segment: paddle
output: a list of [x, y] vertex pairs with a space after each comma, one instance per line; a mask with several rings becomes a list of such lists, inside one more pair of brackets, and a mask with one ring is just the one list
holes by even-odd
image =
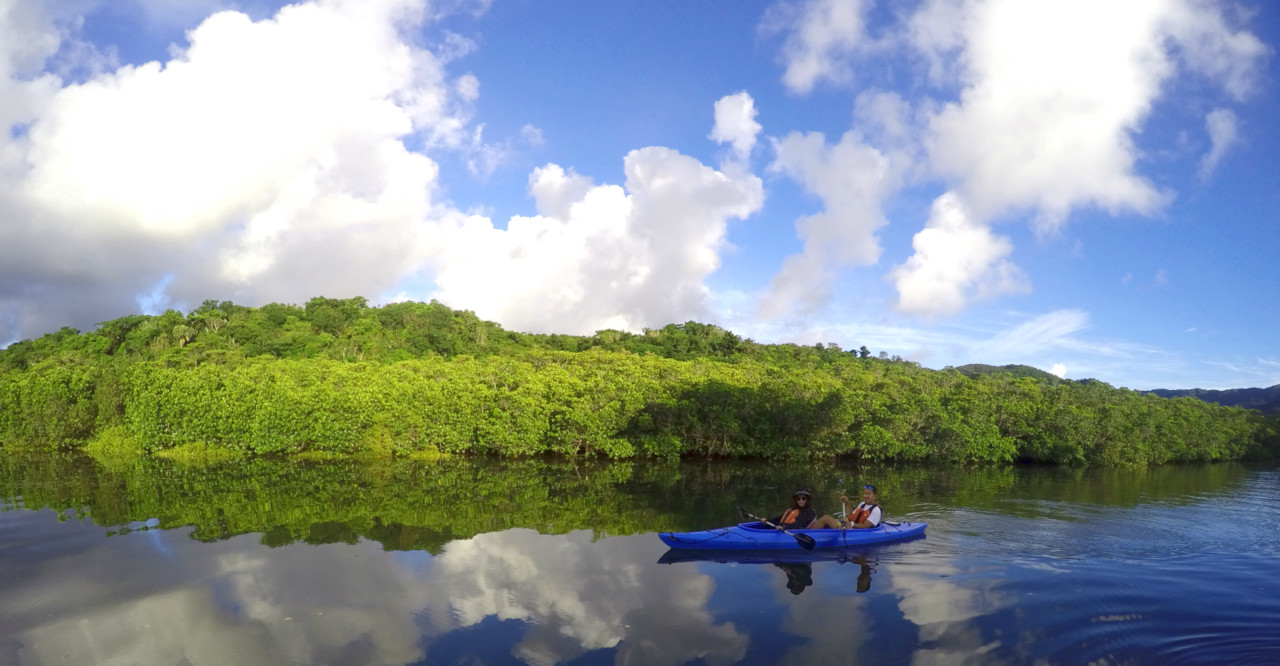
[[[847, 513], [844, 501], [841, 501], [841, 510], [835, 517], [839, 520], [840, 524], [842, 544], [847, 548], [847, 526], [845, 518], [847, 518]], [[845, 494], [843, 478], [838, 479], [840, 491], [840, 497], [844, 498]]]
[[785, 534], [792, 536], [801, 547], [807, 550], [812, 550], [816, 545], [815, 539], [807, 535], [796, 533], [781, 528], [773, 523], [744, 511], [741, 507], [737, 507], [739, 514], [759, 521], [765, 524], [780, 530]]

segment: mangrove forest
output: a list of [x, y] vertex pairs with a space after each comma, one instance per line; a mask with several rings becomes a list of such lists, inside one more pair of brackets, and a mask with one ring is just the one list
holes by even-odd
[[1189, 397], [1167, 398], [1111, 386], [1099, 380], [1067, 381], [1035, 370], [966, 372], [953, 368], [933, 370], [888, 354], [823, 345], [758, 344], [716, 326], [690, 322], [634, 333], [606, 329], [589, 336], [525, 334], [436, 303], [401, 302], [372, 308], [364, 299], [313, 298], [303, 306], [271, 304], [256, 308], [209, 300], [188, 314], [132, 315], [99, 324], [93, 331], [62, 330], [0, 350], [0, 447], [12, 450], [86, 449], [90, 454], [123, 458], [148, 454], [213, 460], [259, 454], [319, 459], [357, 455], [429, 459], [456, 454], [630, 458], [732, 457], [799, 460], [839, 457], [857, 462], [1040, 463], [1067, 465], [1123, 465], [1275, 458], [1280, 452], [1280, 422], [1255, 410], [1217, 405]]

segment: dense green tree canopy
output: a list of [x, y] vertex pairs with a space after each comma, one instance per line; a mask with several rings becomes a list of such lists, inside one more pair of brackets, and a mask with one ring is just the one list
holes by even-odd
[[303, 307], [273, 303], [257, 309], [209, 300], [193, 311], [122, 317], [83, 334], [68, 328], [0, 351], [0, 447], [67, 448], [97, 441], [155, 452], [195, 446], [245, 454], [378, 453], [428, 456], [457, 453], [627, 457], [736, 456], [801, 459], [842, 455], [864, 461], [931, 461], [961, 463], [1141, 464], [1276, 456], [1277, 422], [1250, 410], [1142, 394], [1094, 381], [1074, 382], [1022, 372], [930, 370], [882, 352], [877, 359], [866, 349], [843, 351], [835, 345], [759, 345], [718, 327], [692, 322], [634, 333], [607, 329], [588, 336], [523, 334], [434, 302], [370, 307], [364, 299], [313, 298]]

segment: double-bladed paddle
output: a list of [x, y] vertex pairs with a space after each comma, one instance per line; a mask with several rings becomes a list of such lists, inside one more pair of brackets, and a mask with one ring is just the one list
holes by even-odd
[[741, 507], [737, 507], [740, 515], [753, 519], [780, 530], [785, 534], [792, 536], [801, 547], [806, 550], [812, 550], [816, 545], [815, 540], [808, 535], [792, 532], [782, 528], [767, 520], [756, 516], [744, 511]]

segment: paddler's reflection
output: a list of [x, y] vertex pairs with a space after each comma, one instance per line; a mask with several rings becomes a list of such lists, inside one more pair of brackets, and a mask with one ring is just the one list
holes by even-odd
[[873, 570], [872, 565], [874, 562], [869, 560], [864, 556], [856, 556], [849, 559], [860, 566], [860, 571], [856, 581], [856, 593], [866, 593], [870, 588]]
[[[664, 564], [672, 564], [680, 562], [701, 562], [769, 564], [783, 571], [786, 575], [786, 587], [794, 595], [799, 595], [806, 589], [814, 585], [813, 566], [815, 562], [824, 567], [835, 565], [842, 567], [849, 564], [858, 565], [859, 569], [856, 579], [856, 593], [867, 593], [870, 589], [873, 574], [878, 570], [879, 558], [875, 553], [865, 551], [861, 553], [830, 549], [786, 554], [763, 554], [756, 552], [721, 550], [700, 551], [689, 549], [673, 549], [663, 555], [657, 562]], [[790, 561], [777, 561], [783, 559]]]
[[807, 588], [813, 585], [812, 570], [812, 564], [807, 562], [795, 563], [773, 562], [773, 566], [780, 568], [786, 573], [787, 579], [786, 587], [790, 590], [793, 595], [799, 595]]

